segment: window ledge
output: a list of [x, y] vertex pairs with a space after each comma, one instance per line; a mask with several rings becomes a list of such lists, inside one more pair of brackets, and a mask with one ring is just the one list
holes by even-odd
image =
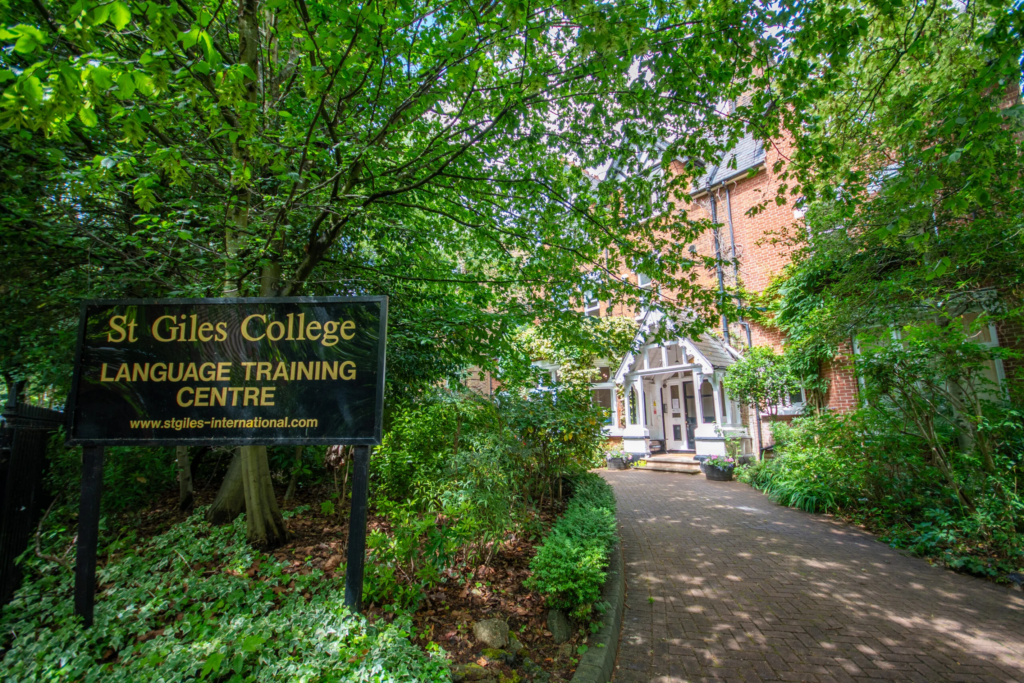
[[805, 405], [801, 405], [799, 406], [785, 406], [777, 408], [775, 412], [762, 412], [761, 417], [784, 416], [798, 416], [803, 415], [805, 411]]

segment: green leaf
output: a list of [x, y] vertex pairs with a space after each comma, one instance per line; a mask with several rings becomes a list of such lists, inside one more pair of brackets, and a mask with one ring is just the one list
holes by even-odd
[[40, 81], [36, 76], [31, 76], [21, 81], [21, 92], [32, 105], [38, 106], [42, 102], [43, 94], [42, 86]]
[[85, 108], [80, 108], [77, 115], [84, 125], [91, 128], [96, 126], [98, 122], [98, 117], [93, 109]]
[[105, 4], [96, 7], [90, 12], [89, 21], [93, 26], [97, 26], [107, 21], [111, 11], [111, 4]]
[[266, 642], [266, 639], [255, 635], [244, 638], [241, 645], [241, 651], [249, 653], [257, 651], [262, 644]]
[[21, 35], [15, 43], [14, 50], [20, 54], [24, 54], [25, 55], [30, 54], [35, 51], [39, 44], [32, 36], [26, 35]]
[[9, 70], [4, 69], [0, 69], [0, 84], [8, 80], [12, 80], [17, 77]]
[[181, 41], [184, 48], [188, 49], [194, 46], [198, 39], [201, 30], [197, 28], [193, 28], [186, 33], [179, 34], [178, 39]]
[[113, 86], [111, 75], [111, 70], [104, 66], [100, 65], [93, 68], [89, 71], [89, 76], [96, 87], [101, 90], [106, 90]]
[[136, 87], [135, 82], [131, 74], [127, 72], [122, 72], [117, 79], [119, 90], [119, 96], [123, 99], [130, 99], [135, 93]]
[[951, 261], [949, 257], [941, 257], [935, 264], [926, 276], [927, 280], [931, 280], [941, 276], [947, 272], [951, 264]]
[[198, 36], [198, 43], [202, 49], [206, 60], [212, 64], [217, 64], [217, 54], [211, 36], [205, 31], [201, 31]]
[[219, 672], [222, 663], [225, 657], [223, 653], [215, 652], [206, 660], [201, 672], [201, 679], [205, 679], [209, 674]]
[[137, 89], [143, 94], [147, 96], [152, 96], [155, 92], [153, 81], [151, 77], [141, 72], [134, 72], [133, 79]]
[[113, 3], [110, 10], [110, 20], [118, 30], [122, 30], [130, 23], [132, 15], [130, 8], [123, 2], [118, 1]]

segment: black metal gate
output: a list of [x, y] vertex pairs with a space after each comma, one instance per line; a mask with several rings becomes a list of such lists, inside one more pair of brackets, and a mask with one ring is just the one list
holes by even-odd
[[4, 406], [3, 425], [0, 429], [0, 605], [5, 604], [12, 596], [20, 581], [20, 572], [15, 561], [26, 549], [41, 515], [51, 501], [42, 483], [48, 467], [46, 455], [47, 444], [53, 433], [65, 422], [62, 412], [22, 403], [10, 404]]

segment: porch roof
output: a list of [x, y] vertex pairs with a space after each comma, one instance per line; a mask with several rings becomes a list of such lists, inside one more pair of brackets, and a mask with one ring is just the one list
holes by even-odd
[[716, 370], [726, 369], [742, 356], [738, 351], [712, 335], [705, 332], [697, 338], [681, 336], [653, 346], [647, 342], [665, 327], [670, 336], [673, 329], [682, 326], [658, 313], [647, 313], [633, 340], [632, 348], [647, 350], [680, 345], [694, 358], [692, 364], [684, 357], [682, 363], [675, 365], [651, 366], [642, 368], [634, 367], [642, 358], [631, 350], [622, 359], [614, 377], [615, 383], [622, 383], [627, 375], [636, 373], [646, 375], [668, 373], [699, 368], [704, 374], [711, 374]]

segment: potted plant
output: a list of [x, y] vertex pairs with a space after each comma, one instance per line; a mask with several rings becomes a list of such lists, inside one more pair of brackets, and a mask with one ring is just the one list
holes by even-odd
[[624, 453], [620, 445], [616, 444], [606, 450], [606, 465], [608, 469], [612, 469], [619, 470], [628, 468], [629, 462], [628, 458]]
[[713, 481], [732, 481], [735, 467], [735, 460], [732, 456], [726, 455], [716, 455], [708, 458], [702, 463], [702, 468], [707, 479]]

